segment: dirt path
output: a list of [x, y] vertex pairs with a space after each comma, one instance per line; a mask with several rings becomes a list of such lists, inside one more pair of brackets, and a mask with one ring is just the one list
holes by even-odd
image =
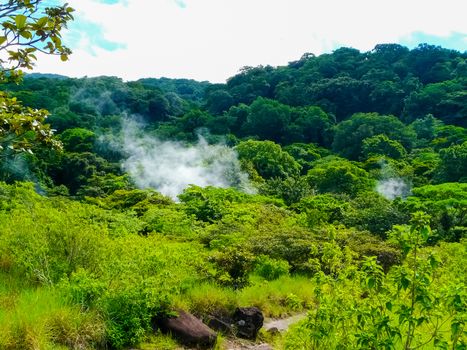
[[270, 329], [276, 328], [279, 332], [283, 332], [287, 330], [291, 325], [300, 321], [306, 317], [306, 313], [301, 313], [287, 318], [279, 319], [266, 319], [264, 323], [263, 328], [267, 331], [272, 330]]
[[[300, 321], [306, 317], [306, 313], [302, 313], [287, 318], [279, 319], [265, 319], [263, 327], [266, 331], [270, 331], [274, 329], [282, 333], [286, 331], [291, 325]], [[244, 340], [238, 339], [230, 339], [225, 341], [225, 349], [228, 350], [273, 350], [272, 346], [266, 343], [255, 344]]]
[[273, 350], [273, 349], [269, 344], [265, 343], [258, 344], [250, 343], [244, 342], [246, 341], [235, 339], [237, 340], [228, 340], [224, 342], [226, 350]]

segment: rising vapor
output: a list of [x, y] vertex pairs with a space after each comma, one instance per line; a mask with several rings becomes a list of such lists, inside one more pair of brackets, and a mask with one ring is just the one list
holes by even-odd
[[253, 192], [253, 188], [250, 184], [247, 174], [241, 170], [240, 163], [234, 150], [224, 145], [210, 145], [200, 136], [198, 142], [194, 145], [187, 145], [179, 142], [167, 141], [162, 141], [146, 134], [141, 134], [142, 125], [134, 121], [126, 119], [123, 126], [123, 149], [127, 156], [123, 164], [124, 170], [129, 173], [138, 188], [153, 188], [161, 193], [174, 199], [186, 188], [192, 184], [202, 187], [209, 186], [222, 187], [220, 188], [234, 187], [246, 192]]
[[378, 163], [381, 167], [380, 180], [377, 181], [376, 190], [381, 195], [390, 200], [393, 200], [398, 197], [405, 198], [411, 194], [411, 186], [410, 182], [404, 179], [397, 175], [395, 170], [386, 161], [382, 160]]

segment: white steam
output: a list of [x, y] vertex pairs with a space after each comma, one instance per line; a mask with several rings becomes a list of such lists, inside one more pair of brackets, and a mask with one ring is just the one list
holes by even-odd
[[235, 187], [246, 192], [254, 192], [249, 182], [247, 174], [242, 171], [235, 151], [224, 145], [209, 145], [201, 136], [197, 144], [189, 146], [178, 142], [162, 141], [139, 132], [141, 125], [133, 121], [126, 120], [123, 125], [124, 139], [123, 148], [128, 157], [123, 164], [124, 169], [129, 173], [136, 185], [140, 188], [153, 188], [161, 193], [174, 199], [186, 188], [192, 184], [202, 187], [211, 186], [224, 188]]
[[379, 180], [376, 187], [376, 191], [383, 196], [389, 200], [393, 200], [398, 197], [402, 197], [403, 198], [407, 197], [410, 193], [410, 186], [400, 178], [390, 178], [383, 180]]
[[31, 170], [28, 162], [24, 154], [15, 155], [11, 153], [9, 156], [5, 156], [0, 162], [0, 175], [3, 180], [7, 182], [20, 181], [28, 181], [34, 183], [34, 187], [37, 193], [41, 195], [45, 195], [45, 192], [38, 180], [35, 174]]
[[381, 177], [378, 181], [376, 187], [376, 191], [387, 199], [392, 200], [399, 197], [406, 198], [411, 192], [411, 186], [410, 182], [404, 179], [397, 175], [393, 168], [385, 161], [381, 160], [379, 163], [381, 167]]

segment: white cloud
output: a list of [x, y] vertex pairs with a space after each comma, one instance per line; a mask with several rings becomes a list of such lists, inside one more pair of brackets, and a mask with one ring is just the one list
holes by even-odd
[[125, 4], [107, 5], [91, 0], [70, 0], [71, 5], [77, 9], [76, 18], [98, 23], [106, 40], [126, 44], [125, 48], [110, 52], [98, 48], [94, 49], [95, 55], [90, 55], [84, 45], [72, 43], [77, 48], [69, 63], [61, 64], [49, 58], [39, 58], [38, 70], [77, 76], [114, 75], [129, 79], [164, 76], [193, 78], [199, 80], [222, 81], [236, 73], [241, 66], [255, 66], [260, 64], [283, 65], [289, 61], [297, 59], [305, 52], [321, 53], [330, 51], [337, 46], [351, 46], [363, 50], [370, 50], [378, 43], [398, 41], [414, 32], [423, 32], [431, 35], [446, 36], [454, 32], [467, 34], [467, 22], [464, 17], [467, 12], [467, 1], [463, 0], [391, 0], [326, 0], [183, 0], [184, 7], [174, 0], [127, 0]]

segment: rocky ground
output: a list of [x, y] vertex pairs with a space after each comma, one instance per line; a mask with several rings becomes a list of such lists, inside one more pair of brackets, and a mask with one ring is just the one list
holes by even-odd
[[[200, 348], [210, 348], [214, 342], [215, 332], [191, 314], [185, 312], [180, 310], [178, 318], [167, 319], [160, 325], [163, 329], [168, 326], [170, 329], [170, 333], [177, 335], [179, 339], [184, 340], [190, 343], [194, 340], [198, 343], [198, 347], [189, 347], [187, 346], [178, 348], [178, 350], [195, 350]], [[300, 321], [306, 317], [306, 313], [301, 313], [286, 318], [278, 319], [264, 318], [261, 314], [261, 319], [255, 322], [259, 322], [253, 336], [247, 336], [250, 340], [243, 338], [230, 336], [226, 336], [222, 344], [222, 350], [273, 350], [273, 346], [264, 341], [258, 341], [251, 340], [255, 338], [257, 333], [260, 328], [272, 334], [285, 333], [290, 326]], [[248, 321], [248, 316], [257, 316], [255, 310], [260, 314], [260, 310], [253, 308], [244, 308], [241, 317], [247, 319], [244, 331], [246, 330], [246, 335], [248, 335], [248, 323], [255, 321], [251, 318]], [[149, 343], [149, 347], [143, 348], [153, 350]], [[252, 315], [247, 314], [251, 311], [253, 311]]]
[[[284, 332], [293, 324], [298, 322], [306, 317], [306, 313], [301, 313], [287, 318], [279, 319], [265, 319], [263, 326], [263, 329], [270, 332]], [[273, 350], [273, 348], [270, 344], [264, 343], [254, 343], [241, 339], [238, 338], [234, 339], [227, 339], [224, 344], [226, 350]]]

